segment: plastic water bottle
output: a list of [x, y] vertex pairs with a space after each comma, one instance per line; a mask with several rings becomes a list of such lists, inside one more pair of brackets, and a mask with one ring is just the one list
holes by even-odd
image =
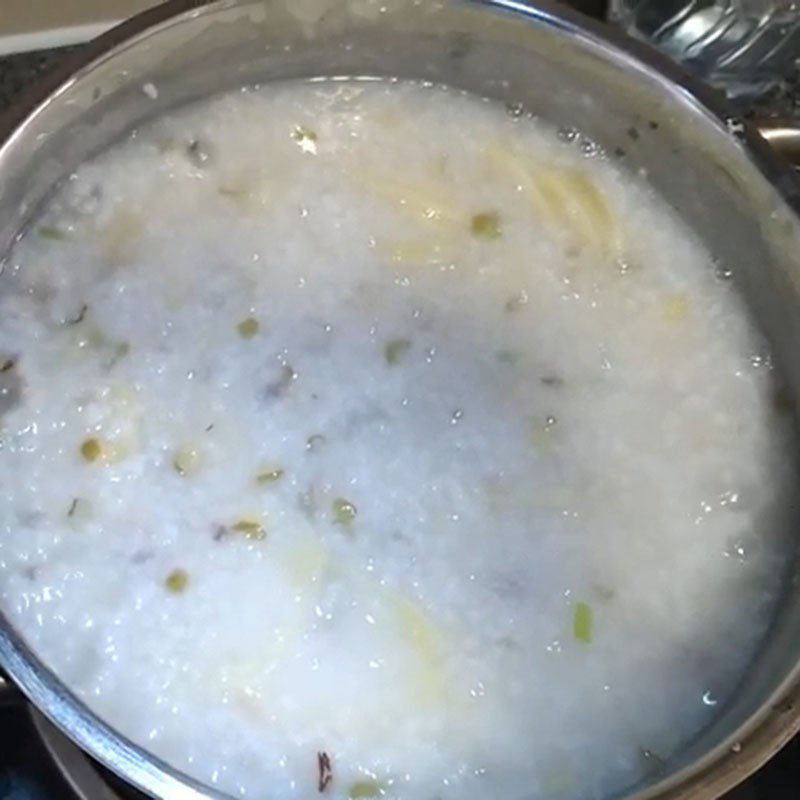
[[800, 54], [800, 2], [796, 0], [610, 0], [609, 18], [638, 38], [649, 41], [711, 83], [724, 90], [731, 96], [753, 96], [775, 85], [792, 70]]

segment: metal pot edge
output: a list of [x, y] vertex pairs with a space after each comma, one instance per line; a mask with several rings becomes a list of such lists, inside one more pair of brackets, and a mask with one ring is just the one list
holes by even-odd
[[[602, 49], [613, 49], [633, 66], [685, 96], [741, 148], [742, 153], [774, 188], [800, 222], [800, 180], [789, 165], [760, 134], [757, 125], [747, 120], [719, 93], [656, 50], [617, 29], [590, 18], [553, 0], [460, 0], [535, 18]], [[14, 683], [45, 716], [106, 767], [153, 797], [168, 797], [183, 800], [224, 800], [228, 796], [211, 790], [159, 760], [109, 727], [62, 685], [59, 679], [33, 654], [5, 618], [0, 613], [0, 663]], [[623, 793], [620, 800], [714, 800], [740, 783], [777, 753], [800, 729], [800, 662], [761, 710], [745, 722], [734, 735], [697, 762], [643, 790]], [[228, 6], [228, 0], [169, 0], [136, 15], [93, 40], [79, 53], [67, 56], [63, 62], [24, 91], [10, 109], [0, 115], [0, 155], [11, 138], [24, 133], [25, 122], [49, 104], [65, 89], [119, 48], [129, 44], [149, 30], [178, 22], [180, 17], [212, 5]]]

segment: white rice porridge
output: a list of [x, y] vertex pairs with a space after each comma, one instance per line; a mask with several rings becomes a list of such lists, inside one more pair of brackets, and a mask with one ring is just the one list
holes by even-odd
[[753, 657], [775, 607], [788, 546], [781, 531], [783, 490], [793, 478], [791, 423], [779, 410], [768, 355], [721, 269], [652, 193], [600, 155], [590, 157], [541, 123], [456, 91], [398, 83], [287, 84], [232, 93], [154, 121], [72, 175], [10, 255], [0, 282], [0, 363], [4, 412], [0, 429], [0, 586], [3, 609], [37, 652], [89, 706], [125, 734], [187, 773], [236, 797], [500, 800], [601, 798], [645, 778], [719, 713]]

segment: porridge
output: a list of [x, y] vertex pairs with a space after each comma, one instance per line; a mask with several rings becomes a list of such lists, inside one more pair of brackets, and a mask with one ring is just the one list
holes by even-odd
[[3, 608], [34, 649], [83, 701], [126, 735], [187, 773], [236, 797], [502, 800], [602, 798], [647, 777], [719, 712], [755, 653], [777, 599], [788, 544], [780, 534], [785, 489], [794, 478], [790, 430], [764, 345], [752, 328], [723, 270], [651, 192], [598, 154], [592, 158], [539, 122], [453, 90], [393, 82], [290, 83], [235, 92], [157, 119], [70, 176], [10, 255], [0, 282], [0, 589]]

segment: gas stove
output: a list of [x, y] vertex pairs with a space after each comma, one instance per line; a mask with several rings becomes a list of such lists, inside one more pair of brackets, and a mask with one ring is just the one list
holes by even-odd
[[7, 692], [0, 702], [0, 799], [5, 800], [146, 800], [145, 796], [120, 781], [85, 755], [40, 714], [15, 693]]

